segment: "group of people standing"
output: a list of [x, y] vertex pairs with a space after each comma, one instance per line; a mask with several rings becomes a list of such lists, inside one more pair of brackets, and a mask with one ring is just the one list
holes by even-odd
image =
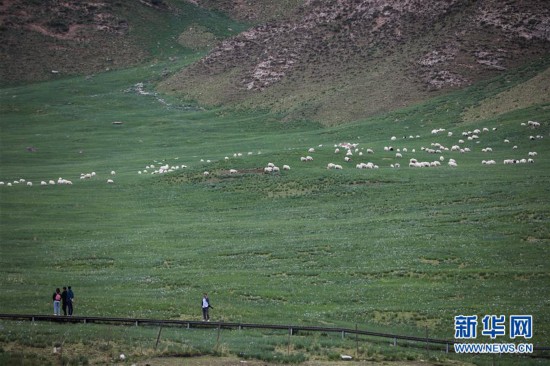
[[56, 289], [52, 297], [54, 310], [54, 315], [58, 316], [61, 315], [61, 308], [63, 311], [63, 316], [72, 316], [73, 312], [73, 308], [74, 294], [70, 286], [67, 287], [63, 287], [63, 291], [61, 292], [60, 288], [56, 288]]
[[[64, 316], [73, 316], [73, 310], [74, 294], [70, 286], [66, 287], [63, 287], [63, 291], [59, 290], [61, 289], [57, 287], [52, 297], [54, 310], [54, 315], [58, 316], [61, 315], [61, 309]], [[202, 313], [204, 321], [209, 321], [209, 309], [212, 308], [208, 295], [204, 293], [201, 303]]]

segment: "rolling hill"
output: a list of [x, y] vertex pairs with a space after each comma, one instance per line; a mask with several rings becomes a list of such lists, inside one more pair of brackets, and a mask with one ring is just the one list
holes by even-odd
[[[329, 125], [344, 123], [413, 104], [475, 83], [548, 56], [550, 48], [550, 11], [543, 0], [513, 1], [420, 1], [342, 0], [335, 2], [289, 0], [277, 2], [143, 0], [139, 2], [119, 1], [100, 3], [84, 1], [46, 2], [13, 0], [3, 2], [0, 8], [0, 82], [11, 84], [93, 73], [169, 58], [201, 58], [196, 63], [179, 71], [168, 69], [159, 90], [205, 105], [269, 110], [285, 116], [285, 121], [310, 120]], [[538, 88], [533, 95], [549, 94]]]

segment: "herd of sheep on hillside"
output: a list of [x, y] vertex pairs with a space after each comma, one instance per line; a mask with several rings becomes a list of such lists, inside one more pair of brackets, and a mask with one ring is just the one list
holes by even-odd
[[[438, 142], [432, 142], [429, 147], [422, 146], [419, 153], [440, 155], [435, 159], [419, 159], [415, 157], [411, 157], [408, 164], [410, 168], [438, 167], [446, 160], [445, 153], [456, 152], [463, 154], [471, 152], [472, 148], [464, 146], [467, 140], [479, 145], [481, 141], [480, 136], [491, 132], [487, 127], [463, 132], [457, 144], [453, 144], [449, 147]], [[359, 144], [353, 143], [342, 143], [334, 145], [334, 154], [338, 156], [343, 154], [344, 165], [353, 161], [363, 159], [363, 151], [372, 156], [375, 152], [373, 148], [359, 148]], [[161, 165], [157, 168], [154, 164], [149, 164], [137, 174], [160, 174], [169, 173], [188, 167], [185, 165], [171, 166], [167, 164]], [[406, 147], [384, 146], [385, 154], [391, 153], [394, 159], [402, 159], [405, 154], [416, 154], [416, 148], [410, 150]], [[539, 154], [535, 151], [529, 151], [526, 157], [507, 158], [502, 161], [506, 165], [512, 164], [535, 163], [534, 157]], [[60, 177], [56, 180], [40, 180], [40, 186], [59, 185], [73, 185], [72, 181]], [[20, 185], [33, 186], [32, 181], [22, 178], [7, 182], [0, 181], [0, 186], [10, 186]], [[359, 161], [354, 166], [358, 169], [379, 169], [378, 165], [371, 162], [363, 162]], [[310, 147], [307, 151], [309, 155], [300, 157], [300, 162], [307, 163], [313, 162], [316, 149]], [[281, 169], [276, 165], [270, 162], [263, 169], [263, 173], [278, 173]], [[538, 130], [541, 126], [540, 122], [532, 121], [520, 124], [532, 130]], [[96, 177], [96, 172], [80, 173], [80, 180], [92, 179]], [[343, 165], [331, 162], [325, 168], [339, 170], [344, 169]], [[454, 158], [447, 158], [447, 165], [452, 168], [459, 166]], [[113, 185], [116, 173], [113, 169], [110, 173], [110, 177], [105, 182]], [[436, 136], [447, 131], [443, 128], [431, 130], [431, 135]], [[528, 136], [530, 141], [544, 139], [542, 134]], [[481, 160], [482, 165], [496, 165], [496, 160]], [[484, 153], [493, 153], [493, 147], [487, 146], [479, 150]], [[401, 164], [397, 161], [388, 165], [392, 168], [400, 168]], [[421, 137], [411, 135], [407, 137], [409, 141]], [[286, 164], [282, 166], [282, 170], [290, 170], [290, 165]], [[395, 135], [389, 139], [395, 144], [398, 140]], [[233, 153], [234, 158], [242, 157], [243, 153]], [[229, 174], [239, 173], [238, 169], [230, 169]], [[446, 135], [449, 139], [453, 136], [453, 132], [448, 131]], [[503, 144], [510, 144], [510, 139], [504, 139]], [[518, 150], [518, 145], [513, 145], [511, 151]], [[203, 171], [204, 176], [210, 175], [210, 171]], [[224, 160], [229, 161], [230, 159], [227, 155]], [[405, 135], [402, 140], [407, 140]], [[497, 131], [494, 127], [491, 131]], [[247, 155], [253, 155], [250, 151]], [[201, 159], [202, 164], [206, 161]], [[205, 162], [210, 163], [211, 159]], [[319, 145], [320, 149], [324, 145]]]

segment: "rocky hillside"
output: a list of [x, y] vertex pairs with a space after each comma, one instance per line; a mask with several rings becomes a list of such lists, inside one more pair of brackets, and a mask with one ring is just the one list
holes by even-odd
[[[506, 1], [498, 0], [465, 0], [341, 0], [333, 1], [307, 0], [300, 6], [289, 6], [289, 12], [285, 16], [254, 27], [221, 43], [205, 58], [165, 82], [162, 89], [205, 104], [227, 104], [258, 108], [267, 108], [285, 113], [289, 119], [301, 118], [318, 120], [328, 124], [338, 124], [409, 104], [452, 89], [465, 87], [481, 79], [488, 78], [536, 59], [550, 56], [550, 8], [545, 0]], [[234, 0], [222, 2], [234, 12], [248, 2]]]

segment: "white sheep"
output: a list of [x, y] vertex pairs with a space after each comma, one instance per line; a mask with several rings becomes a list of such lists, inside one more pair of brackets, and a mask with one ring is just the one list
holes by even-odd
[[537, 152], [528, 152], [528, 156], [535, 157], [533, 156], [537, 156]]
[[315, 149], [314, 148], [310, 148], [309, 147], [308, 152], [311, 153], [315, 152]]
[[359, 169], [374, 169], [375, 167], [375, 165], [371, 162], [367, 163], [361, 163], [356, 165], [356, 168]]
[[343, 159], [347, 162], [348, 162], [352, 159], [351, 158], [347, 156]]
[[43, 187], [44, 186], [48, 185], [48, 183], [44, 181], [40, 181], [42, 182], [40, 183]]
[[290, 170], [290, 166], [288, 165], [283, 165], [283, 170]]
[[340, 152], [340, 149], [338, 148], [336, 148], [334, 152], [336, 154]]
[[369, 154], [374, 154], [374, 150], [370, 148], [367, 148], [366, 152]]
[[536, 128], [540, 127], [540, 123], [535, 121], [528, 121], [528, 126], [534, 129], [535, 128]]
[[203, 176], [207, 176], [211, 174], [207, 171], [204, 171], [203, 174]]
[[30, 181], [25, 184], [28, 186], [32, 186], [33, 185], [31, 181]]
[[238, 173], [238, 171], [234, 169], [230, 169], [229, 172], [230, 174], [234, 174]]
[[113, 169], [113, 172], [112, 170], [110, 174], [112, 175], [116, 175], [116, 173]]
[[396, 158], [402, 158], [402, 154], [400, 153], [396, 153], [395, 157], [396, 155]]
[[310, 156], [306, 156], [306, 161], [313, 161], [313, 158]]

